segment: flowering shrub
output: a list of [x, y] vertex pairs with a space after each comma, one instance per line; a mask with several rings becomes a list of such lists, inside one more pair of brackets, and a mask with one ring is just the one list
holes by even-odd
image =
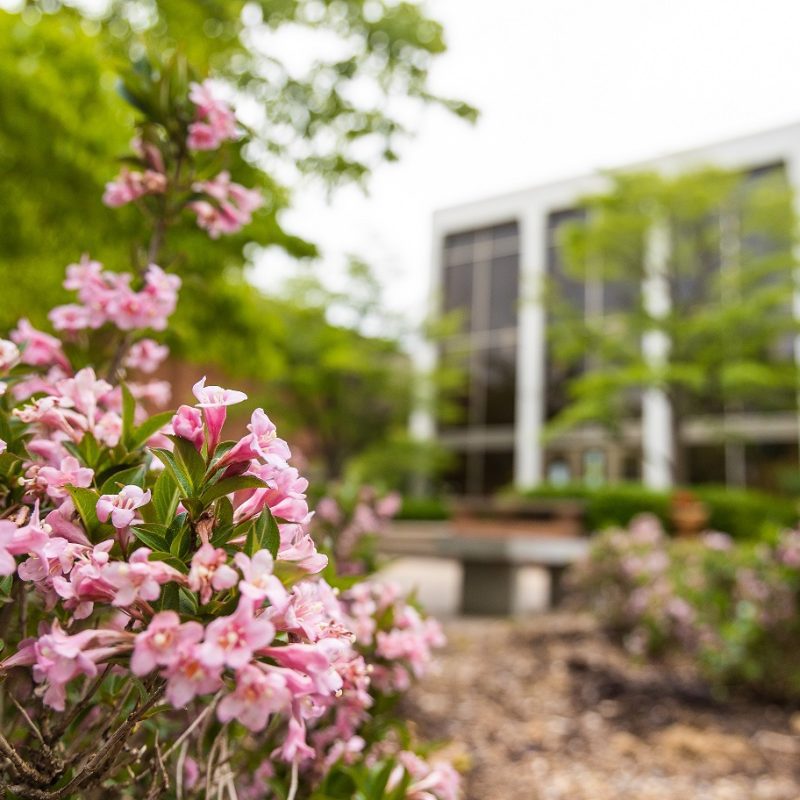
[[800, 532], [784, 530], [773, 542], [735, 543], [725, 534], [711, 531], [695, 539], [669, 539], [656, 518], [643, 515], [633, 520], [628, 530], [610, 530], [597, 537], [588, 559], [573, 571], [572, 581], [608, 629], [622, 636], [625, 646], [636, 655], [667, 656], [678, 653], [690, 656], [698, 671], [719, 687], [745, 687], [773, 697], [800, 698], [800, 670], [793, 655], [800, 643]]
[[[409, 735], [386, 735], [403, 727], [389, 718], [382, 697], [403, 690], [411, 675], [420, 675], [442, 633], [390, 588], [360, 583], [339, 594], [334, 566], [313, 544], [304, 478], [291, 463], [291, 450], [261, 408], [234, 440], [223, 436], [228, 407], [247, 401], [245, 393], [197, 381], [193, 404], [150, 415], [146, 407], [168, 403], [169, 387], [160, 382], [133, 380], [153, 372], [168, 354], [147, 332], [163, 330], [176, 305], [180, 280], [154, 263], [172, 216], [188, 209], [212, 237], [244, 225], [259, 204], [254, 192], [231, 183], [226, 172], [198, 183], [192, 152], [211, 150], [239, 135], [232, 110], [205, 84], [192, 84], [188, 100], [178, 97], [172, 118], [154, 114], [140, 125], [133, 159], [106, 191], [106, 204], [140, 203], [153, 222], [153, 234], [136, 274], [112, 273], [88, 257], [68, 267], [65, 287], [77, 293], [76, 302], [53, 309], [49, 317], [62, 340], [23, 321], [0, 346], [0, 684], [3, 693], [0, 782], [5, 792], [25, 798], [107, 797], [294, 797], [322, 796], [453, 800], [458, 779], [448, 765], [428, 764], [413, 753]], [[139, 108], [153, 110], [147, 94], [135, 94]]]
[[336, 486], [318, 501], [311, 530], [319, 547], [333, 555], [340, 573], [358, 575], [372, 573], [377, 567], [376, 538], [387, 529], [390, 522], [400, 509], [402, 501], [400, 495], [394, 491], [381, 497], [371, 486]]

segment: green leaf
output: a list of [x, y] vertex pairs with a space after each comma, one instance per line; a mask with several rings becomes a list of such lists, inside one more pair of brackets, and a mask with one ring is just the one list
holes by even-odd
[[144, 489], [146, 469], [145, 471], [145, 465], [141, 464], [134, 467], [118, 471], [106, 479], [100, 490], [100, 494], [117, 494], [121, 487], [128, 485], [135, 485]]
[[256, 530], [256, 525], [254, 521], [251, 521], [247, 529], [244, 551], [248, 556], [252, 557], [261, 548]]
[[96, 510], [97, 501], [99, 500], [99, 495], [95, 490], [87, 488], [76, 487], [69, 485], [67, 488], [84, 525], [90, 534], [100, 525]]
[[222, 497], [217, 504], [216, 509], [216, 523], [218, 527], [229, 526], [233, 526], [233, 509], [231, 501], [226, 497]]
[[165, 524], [170, 524], [174, 516], [179, 500], [179, 495], [178, 486], [170, 470], [165, 468], [157, 479], [153, 488], [152, 502], [157, 520]]
[[152, 416], [147, 419], [137, 428], [132, 433], [130, 445], [130, 449], [136, 449], [144, 445], [147, 441], [151, 437], [169, 423], [174, 415], [173, 411], [166, 411]]
[[186, 515], [181, 515], [183, 518], [177, 529], [174, 533], [170, 530], [167, 535], [169, 546], [169, 552], [179, 558], [183, 558], [188, 555], [191, 543], [191, 530], [185, 519]]
[[149, 555], [149, 560], [153, 561], [157, 560], [166, 563], [174, 568], [184, 574], [188, 574], [189, 569], [185, 563], [170, 553], [162, 550], [154, 551]]
[[136, 403], [135, 399], [126, 384], [122, 383], [120, 388], [122, 393], [122, 429], [121, 440], [128, 449], [132, 449], [131, 445], [134, 429], [134, 422]]
[[160, 524], [150, 524], [145, 523], [135, 526], [131, 526], [131, 530], [135, 537], [145, 545], [155, 551], [169, 551], [169, 545], [166, 538], [166, 527]]
[[260, 549], [268, 549], [274, 559], [277, 559], [278, 552], [280, 545], [280, 532], [276, 521], [268, 507], [264, 509], [259, 517], [257, 525], [260, 545]]
[[178, 584], [171, 581], [163, 585], [160, 600], [160, 604], [161, 610], [166, 610], [179, 611], [180, 607], [180, 594]]
[[189, 476], [186, 474], [182, 465], [170, 451], [162, 448], [152, 448], [151, 451], [165, 466], [169, 470], [179, 489], [180, 496], [185, 497], [189, 497], [193, 496], [193, 488]]
[[264, 488], [268, 485], [261, 479], [251, 475], [242, 475], [224, 479], [205, 490], [200, 499], [205, 507], [218, 498], [225, 496], [234, 492], [246, 489]]
[[98, 465], [101, 454], [101, 449], [94, 436], [90, 432], [86, 432], [77, 446], [79, 459], [88, 467], [97, 470]]
[[181, 463], [193, 489], [193, 493], [189, 496], [194, 496], [198, 494], [201, 487], [205, 472], [206, 466], [202, 457], [192, 443], [187, 440], [177, 436], [171, 436], [167, 437], [174, 443], [174, 457]]
[[179, 589], [179, 609], [182, 614], [186, 614], [197, 615], [199, 612], [199, 604], [197, 596], [187, 588], [181, 586]]

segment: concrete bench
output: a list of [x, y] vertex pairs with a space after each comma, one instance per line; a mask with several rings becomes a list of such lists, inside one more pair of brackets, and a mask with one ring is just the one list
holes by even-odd
[[588, 538], [568, 537], [513, 537], [505, 538], [462, 535], [438, 541], [439, 556], [460, 560], [463, 570], [461, 612], [470, 615], [506, 615], [514, 613], [519, 568], [525, 566], [537, 566], [545, 568], [549, 574], [549, 607], [557, 606], [561, 598], [561, 579], [566, 568], [587, 553], [589, 546]]

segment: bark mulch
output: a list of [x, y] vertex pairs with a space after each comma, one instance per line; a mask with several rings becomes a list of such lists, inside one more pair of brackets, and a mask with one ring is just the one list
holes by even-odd
[[702, 685], [673, 667], [634, 664], [596, 628], [591, 619], [571, 614], [550, 614], [524, 620], [456, 620], [446, 626], [449, 643], [438, 659], [438, 667], [413, 690], [405, 710], [425, 738], [451, 741], [447, 751], [463, 769], [467, 800], [800, 800], [800, 715], [799, 710], [743, 698], [722, 701], [712, 696]]

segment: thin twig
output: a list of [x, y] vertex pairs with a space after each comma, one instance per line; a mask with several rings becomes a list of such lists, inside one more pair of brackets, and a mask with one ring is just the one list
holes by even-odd
[[292, 766], [291, 779], [290, 788], [286, 800], [295, 800], [296, 795], [298, 788], [298, 761], [294, 760]]
[[189, 743], [188, 741], [184, 741], [181, 747], [176, 764], [176, 800], [182, 800], [183, 790], [183, 774], [186, 755], [188, 749]]
[[214, 708], [222, 695], [222, 691], [219, 691], [212, 699], [208, 706], [202, 711], [192, 723], [169, 748], [164, 754], [165, 761], [173, 751], [183, 743], [203, 720]]
[[33, 721], [24, 708], [16, 699], [13, 694], [9, 694], [9, 697], [29, 726], [39, 741], [49, 753], [50, 748], [45, 741], [43, 736], [37, 725]]

